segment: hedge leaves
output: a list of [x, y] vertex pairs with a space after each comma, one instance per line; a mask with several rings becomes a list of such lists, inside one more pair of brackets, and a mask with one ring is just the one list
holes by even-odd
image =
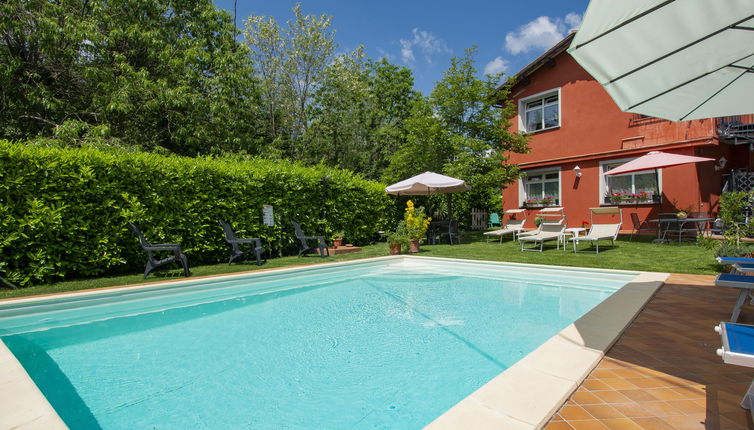
[[[392, 202], [383, 189], [384, 185], [366, 180], [350, 172], [320, 166], [308, 167], [293, 163], [241, 158], [233, 159], [193, 158], [79, 148], [51, 148], [0, 141], [0, 256], [0, 274], [23, 285], [68, 277], [141, 270], [146, 258], [126, 224], [129, 220], [140, 224], [148, 240], [154, 243], [180, 242], [192, 265], [226, 261], [228, 249], [216, 220], [225, 219], [231, 223], [239, 235], [260, 237], [275, 254], [296, 250], [290, 220], [298, 220], [307, 234], [329, 234], [341, 230], [345, 231], [349, 242], [364, 243], [374, 238], [376, 231], [385, 229]], [[262, 224], [262, 207], [266, 203], [275, 209], [276, 225], [271, 228]]]

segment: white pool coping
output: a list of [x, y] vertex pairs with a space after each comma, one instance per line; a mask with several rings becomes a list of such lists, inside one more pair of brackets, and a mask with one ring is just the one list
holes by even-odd
[[[670, 274], [659, 273], [487, 261], [399, 255], [283, 268], [208, 277], [207, 280], [228, 279], [301, 270], [316, 267], [347, 265], [384, 260], [425, 259], [429, 261], [441, 260], [466, 263], [564, 269], [571, 270], [638, 274], [635, 278], [583, 316], [440, 416], [425, 428], [434, 430], [467, 428], [482, 429], [540, 429], [587, 376]], [[0, 429], [37, 430], [69, 429], [8, 348], [0, 340]], [[4, 300], [0, 304], [31, 304], [58, 299], [170, 287], [202, 281], [196, 279], [153, 283], [34, 297]]]

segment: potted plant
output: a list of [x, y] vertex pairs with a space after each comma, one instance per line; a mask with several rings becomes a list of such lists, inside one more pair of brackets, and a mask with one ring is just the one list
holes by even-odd
[[387, 232], [387, 241], [389, 248], [390, 255], [397, 255], [401, 253], [401, 246], [408, 248], [408, 242], [403, 221], [401, 221], [398, 226], [396, 230], [392, 232]]
[[539, 202], [540, 205], [545, 206], [551, 206], [555, 204], [555, 197], [551, 196], [544, 196]]
[[332, 238], [333, 242], [333, 248], [337, 248], [343, 244], [343, 239], [345, 235], [344, 231], [339, 231], [334, 234]]
[[590, 223], [587, 221], [582, 221], [581, 226], [583, 228], [587, 230], [589, 229]]
[[425, 236], [427, 230], [431, 219], [425, 215], [423, 207], [416, 208], [411, 200], [408, 200], [404, 215], [404, 226], [407, 238], [409, 242], [409, 252], [414, 253], [419, 252], [419, 247], [421, 239]]
[[540, 200], [535, 198], [529, 198], [524, 201], [524, 206], [530, 208], [540, 206]]
[[628, 195], [621, 192], [610, 193], [610, 198], [611, 202], [615, 204], [619, 204], [625, 200], [628, 196]]
[[534, 218], [534, 223], [536, 227], [538, 227], [544, 222], [545, 218], [539, 216]]
[[641, 203], [650, 201], [651, 203], [652, 197], [648, 192], [642, 190], [635, 194], [634, 193], [634, 197], [637, 203]]

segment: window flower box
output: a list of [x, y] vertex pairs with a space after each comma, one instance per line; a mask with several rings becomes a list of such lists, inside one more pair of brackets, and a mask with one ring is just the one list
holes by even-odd
[[553, 206], [557, 206], [559, 203], [559, 199], [552, 197], [546, 197], [541, 199], [528, 199], [523, 202], [523, 206], [526, 208], [539, 208]]
[[617, 196], [613, 194], [604, 197], [603, 205], [628, 205], [651, 204], [657, 204], [661, 203], [661, 198], [659, 194], [648, 195], [624, 194]]

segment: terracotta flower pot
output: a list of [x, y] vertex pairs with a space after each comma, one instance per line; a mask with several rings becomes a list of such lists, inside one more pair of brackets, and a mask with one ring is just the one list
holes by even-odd
[[390, 255], [399, 255], [401, 252], [401, 243], [399, 242], [397, 243], [390, 243], [389, 245]]
[[342, 246], [343, 242], [343, 238], [337, 238], [333, 239], [333, 247], [336, 248], [340, 246]]
[[419, 239], [412, 239], [414, 240], [410, 240], [409, 248], [408, 252], [411, 253], [418, 253], [420, 250], [420, 243]]

